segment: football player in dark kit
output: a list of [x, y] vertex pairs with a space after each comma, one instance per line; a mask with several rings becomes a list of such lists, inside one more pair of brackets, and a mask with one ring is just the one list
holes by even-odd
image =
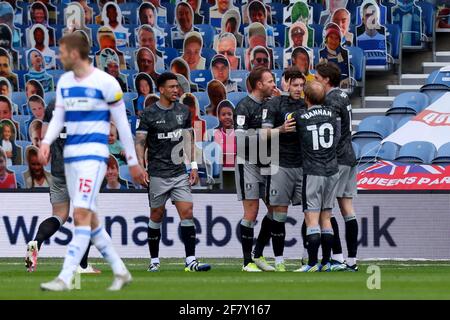
[[283, 255], [285, 240], [285, 225], [289, 205], [300, 205], [302, 200], [302, 182], [303, 174], [301, 160], [301, 147], [298, 135], [295, 131], [295, 124], [293, 124], [293, 113], [302, 110], [306, 110], [306, 106], [302, 98], [304, 85], [306, 80], [302, 73], [296, 68], [286, 71], [288, 88], [288, 94], [273, 98], [266, 103], [267, 115], [263, 114], [262, 127], [279, 131], [279, 163], [277, 172], [267, 177], [266, 186], [266, 199], [270, 205], [272, 210], [272, 227], [271, 236], [275, 259], [275, 267], [276, 271], [281, 272], [286, 271]]
[[333, 270], [357, 271], [358, 269], [356, 262], [357, 250], [358, 225], [352, 202], [353, 197], [357, 195], [357, 163], [351, 140], [352, 128], [352, 109], [350, 100], [346, 93], [339, 89], [340, 68], [334, 63], [322, 63], [318, 65], [317, 64], [315, 78], [325, 86], [326, 94], [324, 105], [333, 109], [337, 116], [337, 129], [340, 134], [335, 136], [340, 136], [336, 149], [339, 168], [339, 178], [337, 191], [336, 195], [340, 210], [345, 222], [345, 235], [348, 253], [347, 259], [344, 263], [338, 225], [335, 217], [331, 218], [334, 234], [332, 265]]
[[[308, 255], [308, 264], [302, 266], [294, 272], [308, 272], [331, 271], [330, 259], [333, 242], [333, 231], [330, 220], [336, 194], [339, 172], [336, 154], [336, 116], [333, 109], [323, 106], [325, 95], [325, 87], [317, 81], [311, 81], [305, 87], [305, 101], [308, 107], [307, 112], [296, 112], [294, 116], [296, 127], [301, 144], [303, 167], [303, 174], [302, 201], [307, 229], [306, 236]], [[322, 245], [322, 261], [318, 264], [318, 250]]]
[[[145, 149], [148, 148], [148, 169], [150, 218], [148, 228], [148, 242], [151, 259], [148, 271], [155, 272], [160, 271], [159, 246], [161, 235], [161, 225], [165, 209], [165, 204], [170, 197], [174, 203], [180, 217], [181, 236], [184, 243], [186, 256], [185, 271], [189, 272], [206, 271], [210, 270], [210, 265], [198, 262], [195, 257], [196, 232], [193, 217], [193, 203], [191, 191], [191, 186], [198, 183], [198, 167], [195, 161], [194, 141], [191, 120], [191, 115], [188, 107], [177, 102], [179, 84], [175, 74], [167, 72], [160, 75], [156, 83], [158, 89], [160, 93], [160, 100], [150, 107], [145, 109], [140, 118], [140, 122], [136, 134], [136, 150], [140, 165], [145, 168]], [[184, 151], [192, 161], [190, 174], [186, 174], [186, 167], [184, 163]]]
[[[261, 172], [261, 165], [257, 148], [259, 139], [258, 132], [261, 128], [264, 111], [264, 101], [271, 97], [275, 86], [274, 78], [270, 70], [264, 67], [256, 67], [250, 73], [248, 77], [248, 83], [251, 89], [251, 93], [239, 102], [236, 109], [234, 122], [238, 148], [235, 172], [235, 177], [238, 200], [243, 202], [244, 214], [240, 224], [240, 234], [244, 260], [242, 271], [250, 272], [271, 271], [275, 271], [275, 268], [267, 263], [264, 257], [255, 255], [252, 260], [252, 252], [254, 233], [254, 227], [259, 209], [259, 198], [264, 199], [265, 195], [265, 178]], [[263, 246], [270, 240], [271, 225], [271, 221], [267, 216], [263, 219], [259, 236], [256, 246]], [[245, 151], [240, 147], [245, 143]]]
[[[52, 211], [53, 215], [45, 220], [39, 225], [37, 234], [34, 239], [28, 242], [27, 247], [27, 252], [25, 260], [27, 271], [32, 272], [36, 271], [38, 257], [38, 253], [43, 243], [54, 235], [67, 220], [69, 216], [70, 203], [70, 199], [67, 187], [65, 175], [63, 151], [66, 138], [66, 134], [64, 129], [59, 138], [51, 145], [51, 172], [53, 184], [50, 187], [50, 201], [52, 205]], [[91, 244], [90, 243], [81, 261], [77, 271], [79, 273], [101, 273], [101, 271], [88, 264], [88, 256]], [[47, 126], [51, 119], [55, 108], [55, 100], [52, 100], [45, 111], [44, 120], [44, 126]]]

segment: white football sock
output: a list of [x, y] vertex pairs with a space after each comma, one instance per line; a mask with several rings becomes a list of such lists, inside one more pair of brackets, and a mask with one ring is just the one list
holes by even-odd
[[123, 262], [113, 247], [111, 238], [102, 225], [97, 228], [97, 229], [93, 230], [92, 235], [92, 242], [94, 245], [100, 252], [105, 259], [110, 265], [115, 275], [123, 275], [127, 273], [127, 270]]
[[356, 264], [357, 259], [355, 258], [347, 258], [347, 265], [352, 266]]
[[284, 257], [282, 256], [279, 256], [275, 257], [275, 262], [276, 264], [283, 263], [284, 263]]
[[83, 257], [89, 245], [91, 237], [91, 226], [77, 226], [74, 230], [74, 235], [72, 241], [69, 243], [63, 266], [63, 268], [60, 273], [58, 277], [66, 283], [66, 285], [70, 286], [75, 272]]
[[344, 261], [344, 258], [342, 253], [340, 254], [332, 254], [332, 259], [337, 261], [341, 263], [345, 262]]
[[187, 265], [189, 265], [192, 261], [196, 260], [195, 256], [190, 256], [186, 257], [186, 261], [185, 259]]
[[160, 259], [158, 258], [151, 258], [151, 263], [154, 264], [160, 264]]

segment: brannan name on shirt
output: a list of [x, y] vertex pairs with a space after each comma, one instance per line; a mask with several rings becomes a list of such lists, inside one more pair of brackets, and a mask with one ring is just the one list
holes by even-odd
[[317, 110], [313, 110], [301, 115], [302, 118], [309, 119], [312, 117], [319, 116], [327, 116], [331, 117], [332, 116], [332, 112], [329, 110], [319, 109], [315, 109]]

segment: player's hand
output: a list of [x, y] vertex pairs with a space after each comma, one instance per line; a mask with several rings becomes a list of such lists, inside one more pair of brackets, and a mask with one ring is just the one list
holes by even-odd
[[190, 173], [189, 182], [191, 186], [195, 185], [199, 182], [199, 178], [198, 171], [197, 169], [192, 169]]
[[295, 118], [290, 118], [292, 119], [287, 119], [282, 126], [279, 127], [280, 134], [281, 133], [286, 133], [295, 132], [296, 128], [296, 125]]
[[39, 149], [38, 158], [40, 163], [45, 166], [46, 165], [48, 164], [50, 156], [50, 147], [48, 144], [44, 143], [42, 143], [40, 148]]
[[130, 174], [134, 182], [147, 187], [148, 185], [148, 176], [143, 168], [139, 165], [135, 165], [129, 167]]

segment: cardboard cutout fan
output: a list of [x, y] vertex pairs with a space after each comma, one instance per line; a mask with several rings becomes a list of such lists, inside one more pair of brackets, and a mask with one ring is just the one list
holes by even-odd
[[108, 26], [103, 26], [98, 29], [97, 35], [97, 39], [99, 46], [100, 50], [96, 52], [95, 57], [96, 65], [98, 66], [100, 62], [99, 60], [99, 56], [102, 50], [106, 48], [109, 48], [115, 51], [119, 58], [120, 64], [120, 70], [126, 70], [127, 68], [124, 55], [116, 46], [116, 40], [115, 36], [113, 32]]
[[113, 2], [105, 4], [102, 10], [102, 19], [105, 26], [110, 27], [114, 34], [116, 38], [116, 44], [119, 49], [127, 46], [129, 41], [129, 33], [128, 29], [122, 25], [122, 12], [119, 6]]
[[72, 2], [64, 9], [64, 13], [65, 23], [66, 27], [62, 30], [64, 35], [75, 31], [80, 30], [86, 33], [88, 39], [91, 46], [92, 46], [92, 30], [86, 26], [85, 21], [86, 21], [85, 16], [85, 11], [81, 4], [77, 2]]

